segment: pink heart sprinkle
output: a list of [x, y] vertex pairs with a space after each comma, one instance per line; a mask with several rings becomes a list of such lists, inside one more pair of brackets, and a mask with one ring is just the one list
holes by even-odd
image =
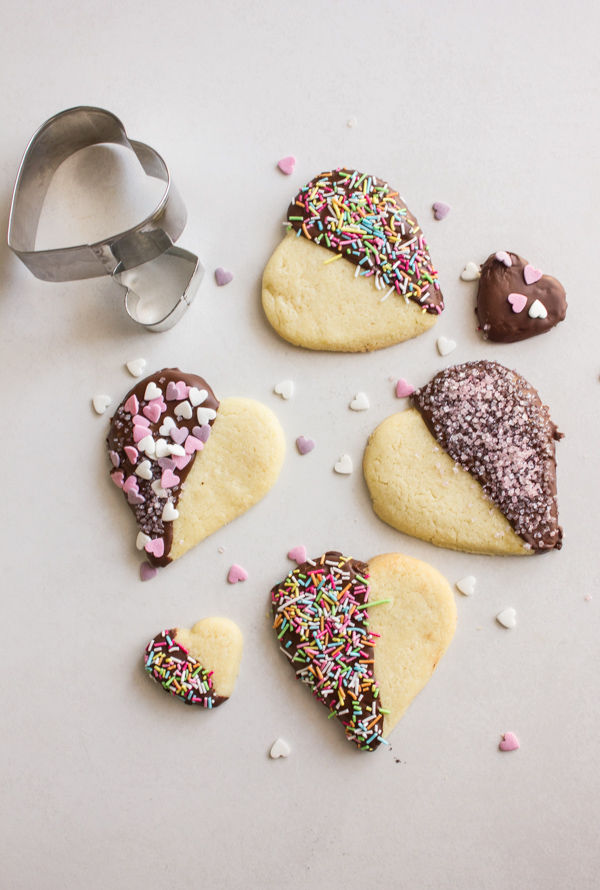
[[206, 443], [210, 435], [211, 429], [210, 424], [206, 424], [201, 426], [195, 426], [192, 431], [193, 436], [204, 443]]
[[188, 398], [189, 391], [190, 387], [183, 381], [178, 381], [176, 385], [178, 392], [178, 397], [180, 401]]
[[432, 206], [433, 213], [436, 220], [443, 220], [449, 213], [451, 209], [450, 205], [443, 202], [435, 202]]
[[143, 413], [152, 423], [156, 424], [160, 416], [161, 412], [161, 405], [152, 402], [143, 407]]
[[136, 448], [130, 445], [124, 447], [125, 453], [129, 461], [132, 465], [136, 464], [139, 454]]
[[524, 268], [523, 272], [523, 276], [526, 284], [530, 285], [540, 280], [543, 274], [541, 270], [535, 267], [528, 263]]
[[120, 464], [120, 457], [115, 451], [111, 450], [109, 452], [109, 457], [113, 466], [113, 467], [118, 468]]
[[143, 426], [148, 428], [150, 425], [150, 421], [145, 417], [141, 415], [137, 414], [132, 418], [133, 425], [138, 425]]
[[149, 435], [149, 428], [138, 424], [133, 427], [133, 439], [136, 444]]
[[190, 462], [192, 458], [191, 455], [176, 455], [178, 456], [173, 456], [172, 460], [175, 467], [180, 470], [184, 469]]
[[242, 567], [234, 563], [230, 568], [228, 574], [227, 579], [229, 583], [233, 584], [247, 580], [248, 574], [246, 570]]
[[185, 442], [185, 450], [187, 454], [192, 454], [197, 451], [201, 451], [204, 447], [204, 443], [192, 435], [189, 435]]
[[307, 557], [307, 553], [305, 545], [298, 545], [290, 550], [287, 555], [289, 559], [296, 561], [297, 565], [306, 562]]
[[140, 566], [140, 579], [144, 582], [152, 579], [156, 576], [158, 571], [157, 568], [151, 565], [147, 562], [142, 562]]
[[124, 474], [121, 470], [117, 472], [110, 473], [110, 478], [117, 487], [123, 488], [124, 480]]
[[296, 162], [296, 158], [293, 156], [286, 156], [278, 161], [277, 165], [281, 172], [287, 175], [291, 175], [294, 171]]
[[405, 398], [411, 395], [415, 391], [415, 387], [411, 384], [407, 382], [404, 378], [400, 378], [396, 383], [395, 392], [397, 398]]
[[145, 498], [141, 495], [140, 495], [138, 491], [129, 491], [127, 495], [127, 499], [129, 504], [136, 506], [145, 503]]
[[130, 491], [138, 492], [138, 483], [135, 475], [130, 475], [125, 481], [122, 487], [124, 492], [127, 493]]
[[164, 540], [161, 536], [160, 538], [153, 539], [147, 542], [144, 547], [145, 551], [151, 554], [156, 558], [162, 557], [164, 553]]
[[174, 461], [174, 458], [170, 457], [165, 457], [158, 460], [158, 464], [161, 469], [169, 469], [174, 470], [176, 465]]
[[525, 295], [518, 293], [510, 293], [507, 298], [512, 308], [512, 311], [516, 314], [520, 313], [525, 307], [527, 303], [527, 298]]
[[161, 478], [161, 487], [165, 489], [174, 487], [179, 484], [180, 478], [176, 475], [169, 469], [164, 469]]
[[182, 445], [185, 441], [189, 434], [189, 430], [185, 427], [179, 428], [175, 426], [170, 428], [169, 433], [172, 440], [177, 444]]
[[505, 732], [503, 736], [502, 740], [499, 745], [500, 750], [505, 751], [511, 751], [516, 750], [520, 748], [520, 744], [516, 735], [512, 732]]
[[137, 415], [139, 408], [139, 403], [137, 398], [135, 394], [132, 394], [127, 400], [124, 405], [124, 410], [132, 415]]
[[219, 266], [214, 272], [216, 283], [219, 287], [227, 285], [229, 283], [233, 280], [233, 274], [226, 270]]
[[296, 440], [296, 446], [298, 451], [302, 456], [312, 451], [315, 447], [315, 442], [311, 439], [303, 436], [299, 436]]
[[167, 409], [165, 402], [162, 395], [158, 397], [149, 401], [147, 407], [154, 406], [158, 406], [160, 414], [161, 413], [165, 412]]
[[499, 262], [503, 263], [507, 267], [512, 267], [512, 260], [509, 254], [505, 251], [498, 251], [495, 255], [495, 259]]

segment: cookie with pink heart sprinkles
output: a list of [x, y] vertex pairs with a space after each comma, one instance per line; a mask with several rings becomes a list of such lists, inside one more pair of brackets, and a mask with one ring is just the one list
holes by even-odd
[[477, 297], [476, 312], [480, 329], [485, 339], [497, 342], [517, 342], [546, 332], [565, 319], [567, 306], [565, 290], [558, 280], [546, 274], [515, 253], [504, 251], [499, 251], [489, 256], [481, 268]]
[[209, 384], [201, 377], [172, 368], [166, 368], [138, 382], [119, 405], [112, 420], [107, 441], [113, 483], [120, 489], [135, 517], [138, 527], [136, 544], [153, 566], [164, 566], [178, 558], [206, 537], [247, 510], [267, 493], [277, 479], [285, 450], [283, 432], [274, 414], [260, 403], [249, 399], [230, 398], [219, 401]]

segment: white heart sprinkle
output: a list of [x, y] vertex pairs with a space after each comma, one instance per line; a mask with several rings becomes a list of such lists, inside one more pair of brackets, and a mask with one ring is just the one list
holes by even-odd
[[285, 380], [278, 383], [274, 386], [274, 392], [282, 397], [283, 399], [288, 400], [293, 396], [295, 387], [293, 380]]
[[189, 401], [185, 400], [177, 405], [174, 410], [175, 415], [179, 419], [183, 418], [187, 419], [191, 419], [193, 414], [192, 407]]
[[282, 758], [287, 758], [291, 752], [289, 745], [282, 739], [278, 738], [272, 745], [269, 754], [270, 758], [275, 759]]
[[156, 450], [156, 446], [152, 435], [148, 435], [141, 439], [138, 443], [137, 447], [139, 452], [145, 453], [149, 457], [154, 457]]
[[135, 474], [141, 478], [147, 480], [152, 479], [152, 472], [151, 465], [149, 460], [144, 460], [135, 468]]
[[468, 261], [460, 275], [460, 278], [464, 281], [471, 281], [480, 278], [481, 273], [479, 265], [471, 261]]
[[199, 407], [196, 412], [197, 416], [198, 422], [201, 426], [208, 424], [210, 420], [216, 419], [216, 412], [212, 409]]
[[159, 434], [162, 436], [168, 436], [170, 429], [176, 426], [175, 421], [169, 416], [165, 416], [163, 423], [159, 429]]
[[459, 592], [466, 596], [472, 595], [475, 591], [476, 581], [476, 576], [468, 575], [454, 583]]
[[177, 519], [179, 515], [178, 511], [171, 500], [168, 500], [163, 509], [162, 514], [162, 521], [173, 521]]
[[170, 453], [169, 443], [163, 438], [159, 438], [155, 444], [155, 453], [157, 458], [167, 457]]
[[366, 393], [362, 392], [358, 392], [350, 403], [349, 408], [354, 411], [363, 411], [369, 409], [370, 403]]
[[166, 442], [169, 455], [184, 457], [186, 453], [184, 447], [176, 443], [172, 443]]
[[437, 339], [436, 344], [438, 352], [441, 356], [445, 356], [451, 353], [457, 346], [456, 342], [443, 336]]
[[191, 403], [192, 407], [196, 407], [202, 404], [206, 399], [209, 393], [204, 389], [200, 390], [195, 387], [190, 387], [188, 394], [188, 398]]
[[340, 458], [338, 462], [334, 466], [334, 471], [339, 474], [346, 475], [350, 475], [353, 471], [353, 465], [351, 457], [347, 454], [343, 454]]
[[508, 607], [496, 615], [496, 620], [499, 624], [508, 629], [513, 629], [516, 625], [516, 610], [512, 607]]
[[133, 377], [137, 378], [141, 376], [147, 364], [146, 359], [142, 358], [136, 358], [138, 359], [131, 360], [126, 363], [126, 367], [129, 372]]
[[540, 300], [536, 299], [531, 305], [528, 311], [528, 315], [533, 319], [538, 318], [546, 318], [548, 313], [546, 308]]
[[158, 479], [152, 482], [151, 486], [155, 494], [159, 498], [165, 498], [169, 497], [169, 492], [161, 487], [161, 481], [162, 480]]
[[92, 401], [92, 405], [95, 412], [100, 415], [104, 413], [108, 407], [112, 403], [112, 399], [109, 395], [100, 394], [93, 397]]
[[150, 381], [147, 385], [144, 396], [144, 401], [150, 401], [159, 397], [162, 396], [162, 390], [153, 382], [155, 381]]
[[141, 531], [137, 534], [136, 543], [136, 548], [139, 550], [143, 550], [146, 544], [152, 539], [147, 535]]

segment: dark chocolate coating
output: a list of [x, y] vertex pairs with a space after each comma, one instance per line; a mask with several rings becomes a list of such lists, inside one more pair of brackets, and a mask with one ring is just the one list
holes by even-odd
[[[551, 276], [544, 274], [538, 281], [527, 285], [523, 274], [528, 261], [514, 253], [507, 252], [511, 259], [513, 265], [507, 266], [492, 253], [482, 265], [477, 296], [476, 312], [480, 328], [485, 339], [497, 342], [517, 342], [546, 332], [565, 318], [567, 306], [565, 291], [560, 282]], [[521, 312], [514, 312], [508, 298], [511, 293], [522, 294], [528, 300]], [[535, 300], [539, 300], [544, 306], [547, 312], [547, 318], [531, 318], [528, 313], [531, 306]]]

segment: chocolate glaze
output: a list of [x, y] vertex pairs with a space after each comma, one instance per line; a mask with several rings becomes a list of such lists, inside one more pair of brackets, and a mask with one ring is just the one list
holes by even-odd
[[[162, 471], [157, 458], [148, 458], [141, 453], [135, 465], [131, 463], [124, 450], [126, 445], [134, 445], [132, 416], [124, 407], [130, 396], [135, 395], [139, 403], [138, 414], [142, 414], [144, 406], [148, 404], [143, 398], [148, 382], [154, 382], [162, 391], [165, 399], [168, 384], [182, 381], [189, 387], [206, 390], [208, 394], [201, 406], [218, 412], [219, 402], [207, 382], [201, 377], [183, 372], [177, 368], [165, 368], [140, 381], [128, 392], [113, 416], [107, 441], [108, 450], [117, 454], [119, 461], [118, 469], [127, 477], [133, 474], [142, 460], [150, 460], [153, 479], [145, 480], [136, 475], [140, 494], [144, 499], [144, 503], [137, 505], [129, 503], [124, 493], [125, 498], [134, 514], [140, 530], [152, 538], [164, 537], [164, 554], [161, 558], [146, 552], [147, 559], [155, 566], [164, 566], [171, 562], [169, 555], [172, 543], [173, 522], [162, 520], [162, 511], [167, 499], [158, 497], [152, 488], [152, 483], [161, 479]], [[155, 440], [160, 437], [171, 441], [169, 436], [160, 436], [158, 430], [164, 423], [166, 417], [171, 417], [180, 429], [184, 427], [191, 433], [198, 424], [196, 409], [192, 409], [192, 419], [176, 418], [173, 410], [183, 400], [177, 399], [168, 401], [164, 400], [168, 410], [160, 414], [159, 420], [148, 427]], [[176, 507], [183, 489], [184, 484], [198, 452], [195, 452], [185, 468], [173, 470], [181, 481], [169, 490], [171, 498]], [[111, 476], [116, 468], [111, 464]]]
[[151, 640], [146, 649], [144, 657], [144, 667], [151, 677], [167, 692], [174, 695], [188, 705], [198, 705], [211, 710], [227, 701], [228, 696], [219, 696], [215, 694], [212, 678], [212, 672], [207, 669], [182, 646], [174, 640], [178, 628], [171, 628], [163, 631]]
[[[383, 180], [345, 168], [338, 168], [318, 175], [301, 190], [289, 206], [287, 216], [290, 226], [305, 237], [343, 257], [367, 272], [375, 275], [384, 291], [395, 285], [398, 294], [414, 301], [430, 314], [439, 314], [444, 309], [444, 303], [437, 276], [420, 226], [400, 196]], [[366, 241], [369, 245], [369, 251], [364, 247]], [[334, 200], [338, 214], [333, 207]]]
[[[299, 679], [310, 687], [313, 693], [343, 724], [348, 739], [364, 750], [374, 750], [381, 742], [384, 715], [380, 711], [381, 704], [378, 686], [372, 673], [374, 640], [368, 631], [368, 617], [365, 609], [359, 608], [368, 602], [368, 565], [334, 551], [328, 551], [320, 557], [301, 564], [271, 591], [274, 626], [282, 650], [289, 660]], [[326, 592], [335, 592], [337, 596], [327, 599]], [[338, 689], [343, 693], [341, 700]]]
[[413, 394], [413, 403], [420, 412], [431, 433], [450, 457], [479, 481], [485, 493], [506, 517], [518, 535], [536, 552], [561, 548], [563, 531], [558, 525], [555, 442], [562, 437], [534, 388], [520, 375], [495, 362], [477, 361], [450, 367], [437, 374], [430, 382]]
[[[489, 256], [482, 266], [477, 297], [476, 312], [483, 337], [496, 342], [515, 342], [544, 333], [556, 325], [565, 318], [567, 306], [565, 291], [559, 280], [544, 274], [538, 281], [528, 285], [525, 281], [523, 272], [528, 261], [513, 253], [507, 253], [513, 264], [508, 267], [493, 254]], [[511, 293], [521, 294], [527, 298], [526, 306], [518, 313], [514, 312], [508, 298]], [[528, 313], [534, 300], [539, 300], [547, 310], [547, 318], [531, 318]]]

